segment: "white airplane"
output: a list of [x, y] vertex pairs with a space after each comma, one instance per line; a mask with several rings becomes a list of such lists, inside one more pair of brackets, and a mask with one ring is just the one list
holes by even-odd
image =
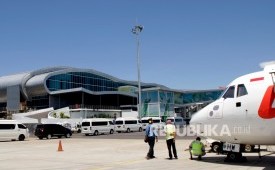
[[240, 77], [231, 82], [221, 96], [215, 101], [193, 115], [189, 125], [195, 127], [197, 132], [204, 136], [223, 142], [222, 148], [227, 154], [227, 158], [234, 160], [242, 158], [242, 153], [244, 150], [244, 145], [248, 144], [253, 145], [275, 145], [275, 77], [275, 63], [264, 67], [263, 71], [248, 74]]

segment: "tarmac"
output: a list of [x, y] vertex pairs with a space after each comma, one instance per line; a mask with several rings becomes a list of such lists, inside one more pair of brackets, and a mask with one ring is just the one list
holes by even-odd
[[[15, 170], [19, 169], [28, 170], [110, 170], [131, 170], [180, 169], [225, 169], [236, 170], [240, 169], [259, 170], [257, 169], [271, 170], [275, 169], [275, 155], [269, 152], [262, 152], [262, 158], [260, 159], [257, 153], [244, 153], [248, 161], [243, 163], [232, 163], [224, 162], [225, 155], [218, 155], [215, 153], [207, 153], [205, 157], [201, 160], [189, 160], [189, 151], [185, 151], [191, 142], [190, 139], [176, 141], [176, 145], [178, 154], [178, 159], [168, 160], [168, 151], [166, 145], [166, 141], [161, 138], [155, 146], [155, 159], [147, 160], [145, 157], [148, 151], [148, 144], [144, 143], [142, 139], [104, 139], [88, 137], [84, 137], [82, 138], [68, 138], [45, 140], [47, 139], [41, 140], [34, 138], [24, 141], [0, 142], [0, 170]], [[63, 151], [58, 151], [61, 146]]]

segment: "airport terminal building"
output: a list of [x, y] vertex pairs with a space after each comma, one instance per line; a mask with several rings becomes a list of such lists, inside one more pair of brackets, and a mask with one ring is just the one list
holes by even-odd
[[[128, 109], [137, 110], [138, 88], [138, 83], [135, 81], [130, 81], [122, 80], [104, 73], [91, 69], [84, 69], [68, 67], [52, 67], [38, 70], [0, 77], [0, 117], [4, 117], [6, 113], [10, 113], [26, 112], [29, 110], [35, 110], [53, 107], [55, 109], [67, 107], [74, 109], [88, 108], [94, 110], [121, 110]], [[153, 83], [141, 83], [142, 94], [141, 109], [141, 116], [172, 116], [176, 113], [181, 115], [185, 114], [196, 105], [201, 104], [207, 104], [218, 98], [222, 91], [221, 89], [189, 91], [171, 89], [162, 85]]]

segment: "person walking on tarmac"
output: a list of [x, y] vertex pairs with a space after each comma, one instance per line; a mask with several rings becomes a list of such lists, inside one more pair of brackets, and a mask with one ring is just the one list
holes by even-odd
[[193, 159], [192, 155], [197, 156], [198, 156], [199, 161], [200, 160], [203, 158], [201, 157], [205, 155], [205, 149], [204, 145], [200, 140], [202, 139], [199, 137], [197, 137], [196, 140], [195, 140], [191, 143], [189, 147], [190, 157], [191, 161]]
[[148, 138], [149, 151], [148, 152], [146, 157], [147, 159], [151, 159], [155, 158], [154, 153], [154, 148], [155, 142], [158, 142], [158, 135], [154, 126], [153, 125], [153, 121], [151, 117], [148, 121], [149, 123], [146, 128], [145, 133], [145, 134]]
[[174, 126], [171, 122], [171, 120], [168, 120], [167, 119], [166, 124], [164, 131], [166, 135], [166, 140], [167, 146], [169, 153], [169, 159], [172, 160], [172, 155], [171, 148], [172, 146], [174, 158], [177, 159], [178, 159], [177, 154], [175, 143], [176, 131], [175, 124]]

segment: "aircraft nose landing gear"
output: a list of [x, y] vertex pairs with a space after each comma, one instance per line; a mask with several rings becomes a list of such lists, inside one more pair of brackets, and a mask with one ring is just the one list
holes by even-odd
[[224, 161], [225, 162], [246, 162], [247, 161], [246, 157], [244, 157], [243, 158], [242, 153], [238, 152], [240, 153], [233, 152], [229, 152], [228, 151], [227, 156]]

